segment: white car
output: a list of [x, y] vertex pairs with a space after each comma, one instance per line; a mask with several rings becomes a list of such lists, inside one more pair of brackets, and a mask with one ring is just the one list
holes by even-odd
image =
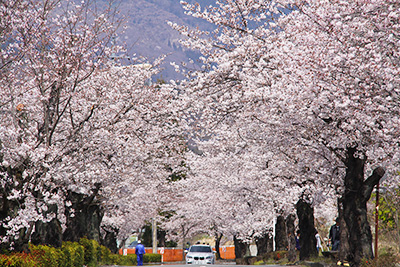
[[186, 255], [186, 264], [193, 264], [197, 265], [204, 264], [214, 264], [215, 262], [215, 253], [209, 245], [192, 245], [189, 249]]

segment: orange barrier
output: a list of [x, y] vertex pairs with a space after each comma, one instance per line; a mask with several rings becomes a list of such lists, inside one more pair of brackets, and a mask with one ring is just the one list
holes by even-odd
[[169, 262], [180, 261], [184, 260], [183, 255], [183, 251], [182, 249], [174, 248], [159, 248], [158, 251], [158, 253], [162, 255], [162, 262]]
[[220, 255], [222, 259], [234, 259], [236, 258], [235, 253], [235, 247], [233, 246], [223, 246], [219, 248], [220, 254]]
[[[166, 248], [162, 247], [157, 249], [157, 253], [162, 255], [162, 262], [171, 262], [182, 261], [183, 259], [183, 250], [178, 248]], [[220, 247], [220, 254], [222, 259], [235, 259], [235, 255], [234, 246], [222, 246], [224, 247]], [[127, 248], [125, 249], [120, 249], [118, 254], [122, 255], [135, 254], [135, 248]], [[145, 248], [146, 253], [152, 253], [152, 248]]]
[[[183, 250], [178, 248], [166, 248], [162, 247], [157, 249], [157, 253], [162, 255], [162, 257], [161, 261], [164, 262], [171, 262], [182, 261], [183, 259]], [[125, 249], [120, 249], [118, 254], [122, 255], [135, 254], [135, 248], [127, 248]], [[153, 252], [152, 248], [145, 248], [146, 253], [153, 253]]]
[[135, 254], [135, 248], [124, 248], [126, 249], [121, 249], [119, 250], [119, 254], [122, 255]]

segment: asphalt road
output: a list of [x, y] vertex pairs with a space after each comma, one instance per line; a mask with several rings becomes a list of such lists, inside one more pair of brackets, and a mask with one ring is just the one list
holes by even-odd
[[[227, 265], [233, 265], [236, 267], [250, 267], [247, 265], [237, 265], [234, 263], [225, 263], [223, 264], [205, 265], [194, 265], [192, 266], [196, 267], [227, 267]], [[144, 265], [147, 266], [159, 266], [176, 267], [183, 267], [183, 266], [187, 267], [192, 265], [180, 264], [169, 263], [167, 264], [149, 265]], [[280, 267], [283, 265], [257, 265], [260, 266], [276, 267]], [[104, 267], [129, 267], [127, 266], [111, 265], [113, 266], [101, 266]], [[293, 266], [291, 267], [295, 267], [297, 266]]]

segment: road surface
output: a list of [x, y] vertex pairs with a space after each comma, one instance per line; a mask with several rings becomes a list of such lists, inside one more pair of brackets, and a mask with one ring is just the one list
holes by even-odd
[[[163, 264], [153, 265], [149, 265], [145, 264], [144, 266], [157, 266], [176, 267], [187, 267], [191, 266], [196, 267], [227, 267], [227, 265], [233, 265], [236, 267], [249, 267], [249, 265], [237, 265], [234, 263], [215, 264], [213, 265], [189, 265], [183, 264], [169, 263], [165, 263]], [[283, 265], [257, 265], [258, 267], [261, 266], [276, 267], [280, 267]], [[101, 266], [104, 267], [129, 267], [127, 266], [112, 265], [110, 266]], [[295, 265], [290, 265], [293, 267], [299, 267], [301, 266]]]

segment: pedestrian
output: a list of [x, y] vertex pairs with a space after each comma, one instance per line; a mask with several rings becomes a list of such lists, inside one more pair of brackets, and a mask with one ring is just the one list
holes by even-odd
[[317, 255], [319, 255], [319, 252], [322, 251], [322, 245], [320, 236], [317, 229], [315, 229], [316, 246], [317, 250]]
[[335, 224], [331, 226], [329, 233], [329, 241], [332, 247], [332, 251], [337, 251], [339, 250], [340, 242], [340, 225], [339, 218], [336, 218], [335, 223]]
[[138, 243], [135, 249], [135, 253], [137, 256], [137, 265], [139, 266], [143, 266], [143, 256], [145, 253], [145, 249], [143, 243], [142, 245], [140, 240], [138, 240]]
[[295, 238], [296, 244], [295, 249], [298, 251], [300, 251], [300, 230], [298, 230], [297, 229]]

